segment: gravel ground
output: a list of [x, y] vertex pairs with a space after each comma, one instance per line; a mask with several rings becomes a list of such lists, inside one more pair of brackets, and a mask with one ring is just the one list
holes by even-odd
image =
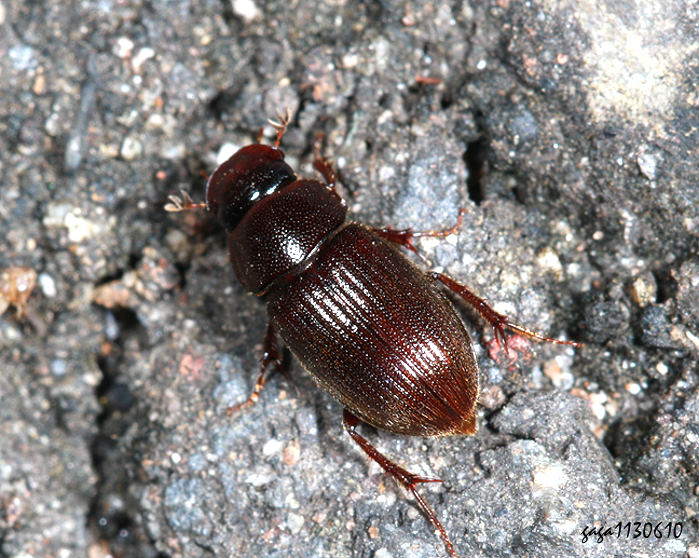
[[[341, 408], [291, 359], [290, 379], [272, 378], [255, 407], [228, 418], [226, 407], [245, 398], [255, 380], [266, 323], [264, 306], [235, 283], [222, 231], [203, 214], [165, 214], [166, 197], [182, 188], [201, 200], [205, 179], [223, 155], [254, 140], [260, 124], [286, 106], [295, 114], [282, 146], [292, 167], [310, 176], [314, 134], [324, 132], [327, 153], [336, 163], [353, 218], [372, 225], [430, 229], [452, 224], [460, 206], [467, 209], [462, 230], [444, 242], [425, 238], [419, 244], [431, 267], [447, 270], [525, 326], [585, 342], [583, 349], [511, 341], [519, 358], [511, 360], [493, 345], [491, 330], [465, 310], [482, 371], [478, 435], [436, 439], [400, 437], [366, 427], [361, 431], [385, 453], [413, 471], [445, 480], [421, 489], [450, 534], [460, 557], [699, 556], [699, 371], [699, 33], [697, 4], [691, 1], [525, 2], [274, 2], [219, 0], [32, 2], [0, 0], [0, 229], [5, 235], [0, 261], [0, 557], [419, 557], [446, 556], [445, 546], [410, 498], [351, 442], [341, 428]], [[661, 524], [661, 536], [633, 537], [634, 522]], [[613, 535], [584, 534], [612, 527]]]

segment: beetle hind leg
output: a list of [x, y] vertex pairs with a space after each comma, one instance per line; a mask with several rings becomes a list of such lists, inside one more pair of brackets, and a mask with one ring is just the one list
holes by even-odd
[[512, 321], [506, 316], [497, 312], [482, 298], [476, 295], [465, 286], [449, 276], [442, 273], [432, 272], [428, 274], [442, 283], [471, 306], [483, 319], [490, 323], [494, 330], [495, 338], [499, 346], [502, 342], [507, 352], [507, 339], [505, 333], [505, 328], [509, 330], [529, 338], [541, 341], [559, 344], [570, 345], [576, 347], [582, 347], [582, 344], [577, 342], [552, 338], [548, 337], [524, 327]]
[[[263, 356], [261, 360], [261, 368], [254, 387], [248, 398], [244, 401], [238, 404], [228, 407], [227, 412], [229, 416], [242, 409], [251, 406], [258, 400], [259, 394], [263, 388], [268, 378], [275, 372], [279, 372], [286, 376], [287, 372], [284, 362], [281, 357], [276, 338], [275, 331], [270, 321], [267, 328], [263, 343]], [[269, 365], [273, 365], [272, 369]]]
[[392, 476], [407, 490], [413, 495], [423, 513], [427, 516], [435, 528], [439, 531], [446, 546], [451, 556], [456, 556], [454, 548], [445, 530], [432, 509], [416, 489], [419, 484], [431, 482], [442, 482], [441, 479], [420, 476], [409, 472], [387, 458], [356, 431], [357, 425], [361, 422], [359, 418], [346, 409], [343, 412], [343, 425], [355, 443], [359, 445], [369, 458], [375, 461], [388, 473]]

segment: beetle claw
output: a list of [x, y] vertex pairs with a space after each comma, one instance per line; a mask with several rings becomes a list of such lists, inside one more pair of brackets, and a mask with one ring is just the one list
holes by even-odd
[[411, 490], [419, 484], [426, 483], [443, 483], [443, 480], [438, 478], [418, 476], [419, 475], [411, 475], [407, 482], [408, 482], [408, 488]]
[[502, 323], [497, 323], [493, 325], [494, 333], [494, 337], [496, 341], [498, 348], [503, 347], [505, 351], [506, 356], [509, 357], [509, 350], [507, 338], [504, 327]]

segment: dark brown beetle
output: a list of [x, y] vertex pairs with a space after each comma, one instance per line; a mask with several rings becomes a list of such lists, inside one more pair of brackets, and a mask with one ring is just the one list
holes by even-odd
[[423, 272], [395, 249], [396, 244], [415, 251], [412, 239], [421, 236], [448, 236], [461, 225], [463, 209], [456, 227], [443, 231], [418, 232], [388, 228], [376, 229], [346, 220], [346, 205], [334, 188], [336, 178], [330, 163], [316, 154], [314, 165], [327, 182], [298, 178], [285, 161], [279, 145], [289, 120], [289, 113], [276, 124], [277, 137], [273, 145], [261, 145], [262, 129], [257, 143], [242, 148], [214, 171], [207, 184], [206, 204], [196, 204], [185, 194], [182, 199], [172, 196], [166, 210], [177, 211], [205, 207], [209, 213], [217, 217], [229, 235], [229, 253], [234, 270], [244, 287], [266, 301], [269, 318], [261, 369], [253, 391], [246, 401], [229, 409], [229, 413], [255, 402], [269, 374], [270, 364], [282, 371], [276, 333], [311, 374], [316, 382], [344, 406], [343, 425], [355, 442], [376, 462], [413, 494], [420, 507], [440, 533], [452, 557], [456, 555], [446, 531], [415, 487], [421, 483], [442, 481], [412, 474], [378, 452], [355, 428], [361, 422], [398, 434], [423, 436], [472, 435], [477, 429], [475, 410], [478, 394], [478, 368], [471, 341], [462, 321], [439, 282], [461, 297], [494, 327], [496, 339], [506, 345], [505, 328], [533, 339], [580, 346], [574, 342], [551, 339], [515, 324], [459, 283], [444, 274]]

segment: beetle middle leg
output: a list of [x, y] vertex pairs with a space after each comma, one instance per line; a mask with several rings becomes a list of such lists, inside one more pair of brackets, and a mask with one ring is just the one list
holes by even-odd
[[473, 293], [468, 287], [460, 283], [446, 274], [435, 272], [428, 272], [429, 275], [442, 283], [470, 305], [485, 320], [490, 323], [494, 330], [495, 338], [499, 346], [502, 343], [507, 351], [507, 341], [504, 330], [508, 329], [516, 333], [532, 339], [559, 344], [571, 345], [575, 347], [581, 347], [583, 344], [572, 341], [562, 340], [548, 337], [524, 327], [511, 321], [507, 316], [497, 312], [482, 298]]
[[435, 528], [439, 531], [450, 554], [456, 556], [453, 546], [443, 526], [430, 506], [416, 490], [418, 484], [432, 482], [442, 482], [441, 479], [420, 476], [409, 472], [387, 458], [355, 430], [357, 426], [362, 421], [348, 410], [344, 408], [343, 415], [343, 426], [351, 437], [371, 459], [378, 463], [386, 472], [392, 476], [407, 490], [413, 495], [422, 511], [429, 519]]
[[450, 228], [439, 230], [415, 231], [409, 228], [405, 229], [395, 229], [391, 227], [375, 228], [371, 228], [372, 232], [390, 242], [401, 245], [410, 250], [422, 258], [422, 255], [413, 244], [413, 238], [430, 237], [445, 238], [450, 235], [456, 233], [461, 227], [466, 209], [460, 207], [458, 217], [456, 223]]
[[[478, 314], [492, 326], [498, 346], [503, 345], [506, 351], [508, 350], [507, 341], [505, 334], [506, 329], [529, 338], [552, 343], [570, 345], [576, 347], [582, 347], [582, 343], [551, 338], [524, 327], [512, 321], [506, 316], [495, 311], [485, 300], [474, 293], [467, 287], [445, 274], [436, 272], [429, 272], [428, 274], [442, 283], [476, 310]], [[390, 227], [371, 229], [374, 233], [390, 242], [401, 245], [422, 257], [412, 241], [413, 238], [429, 236], [443, 238], [458, 231], [461, 226], [466, 209], [461, 208], [459, 212], [457, 223], [452, 227], [444, 230], [416, 231], [409, 229], [394, 229]]]
[[[279, 372], [286, 376], [286, 369], [283, 361], [281, 357], [276, 338], [276, 334], [271, 322], [268, 324], [263, 343], [263, 356], [261, 360], [261, 368], [254, 387], [248, 398], [244, 401], [238, 404], [228, 407], [227, 412], [229, 416], [238, 411], [254, 404], [259, 399], [259, 394], [263, 388], [268, 378], [275, 372]], [[273, 368], [269, 367], [273, 364]]]

